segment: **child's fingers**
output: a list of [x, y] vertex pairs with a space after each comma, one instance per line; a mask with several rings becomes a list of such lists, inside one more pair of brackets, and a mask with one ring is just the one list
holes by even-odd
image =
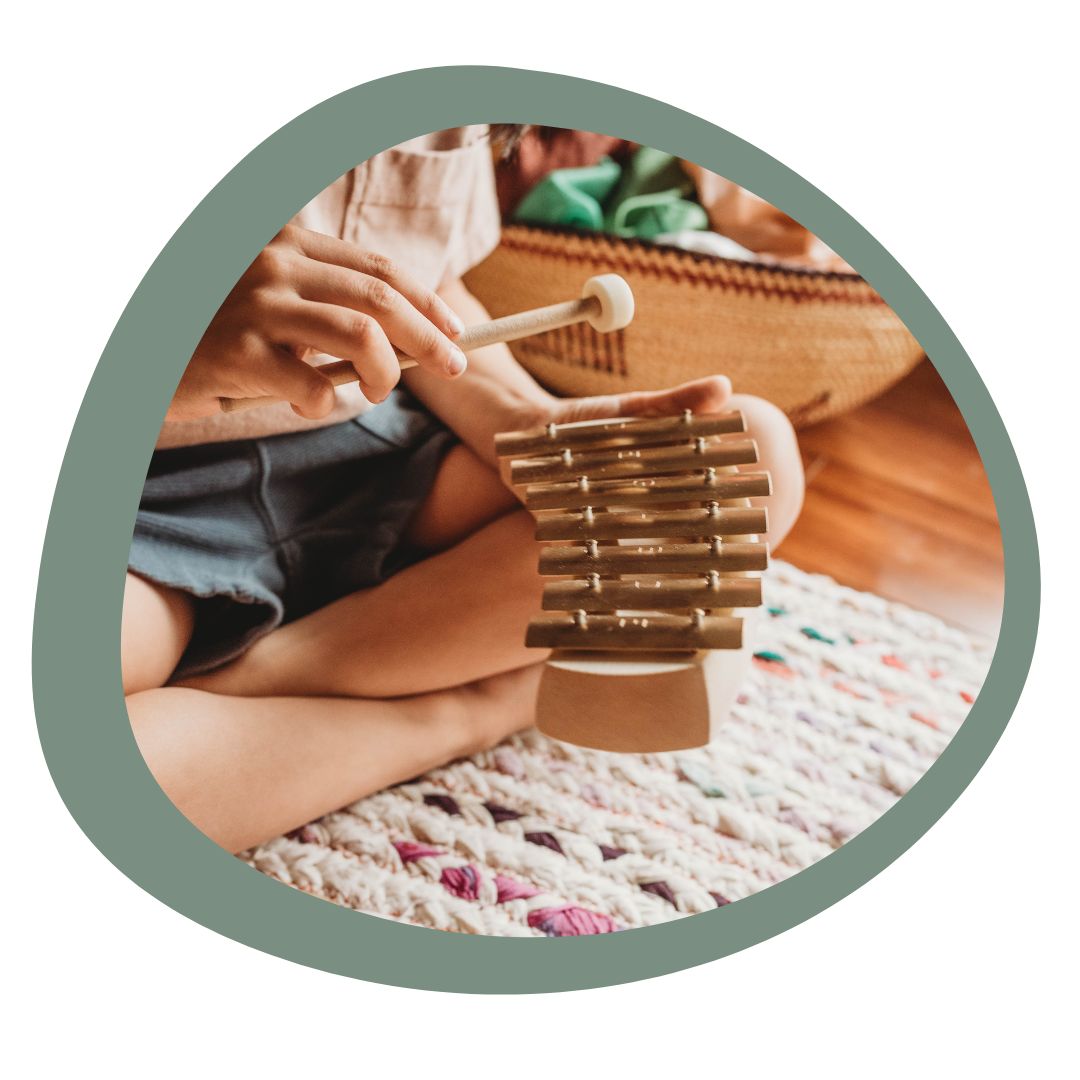
[[706, 414], [721, 411], [731, 398], [732, 388], [730, 379], [722, 374], [695, 380], [667, 390], [629, 393], [619, 396], [619, 410], [625, 415], [663, 415], [690, 409], [695, 412]]
[[312, 261], [303, 281], [297, 284], [300, 296], [322, 311], [329, 305], [335, 305], [348, 312], [359, 312], [377, 321], [392, 344], [404, 354], [417, 360], [420, 365], [441, 375], [453, 377], [465, 371], [466, 359], [461, 350], [404, 296], [384, 280], [341, 267]]
[[414, 308], [444, 334], [455, 338], [464, 328], [460, 319], [434, 291], [426, 288], [386, 257], [364, 251], [347, 242], [321, 234], [304, 230], [295, 230], [295, 241], [300, 250], [311, 259], [321, 263], [341, 267], [383, 281], [403, 297]]
[[335, 404], [335, 392], [333, 384], [315, 368], [284, 350], [267, 346], [262, 369], [265, 376], [265, 392], [290, 402], [296, 412], [308, 419], [321, 419], [330, 413]]
[[347, 308], [309, 302], [299, 306], [292, 312], [284, 313], [277, 328], [290, 341], [351, 362], [357, 373], [365, 395], [373, 402], [383, 401], [400, 379], [401, 370], [398, 358], [380, 323], [370, 316]]
[[730, 400], [732, 390], [730, 380], [725, 376], [710, 376], [672, 388], [658, 391], [644, 391], [579, 398], [570, 398], [560, 401], [553, 418], [559, 423], [569, 423], [587, 420], [614, 418], [624, 416], [667, 416], [689, 409], [700, 414], [710, 414], [722, 411]]

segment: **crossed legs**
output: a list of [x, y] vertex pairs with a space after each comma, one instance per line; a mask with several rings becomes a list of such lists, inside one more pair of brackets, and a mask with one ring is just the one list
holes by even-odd
[[[167, 685], [195, 625], [192, 599], [128, 574], [122, 634], [122, 670], [133, 731], [150, 769], [172, 802], [200, 829], [228, 850], [241, 850], [371, 792], [490, 745], [532, 721], [541, 652], [524, 649], [522, 628], [540, 603], [532, 520], [487, 466], [462, 446], [448, 456], [429, 497], [411, 525], [411, 538], [436, 552], [375, 588], [356, 593], [270, 633], [233, 664], [180, 685]], [[802, 500], [802, 472], [794, 436], [782, 413], [758, 399], [736, 397], [731, 404], [743, 409], [759, 446], [762, 464], [773, 472], [776, 493], [767, 499], [774, 548], [794, 523]]]

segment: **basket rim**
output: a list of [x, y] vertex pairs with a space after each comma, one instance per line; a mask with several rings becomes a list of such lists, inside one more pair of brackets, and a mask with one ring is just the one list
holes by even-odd
[[512, 231], [550, 236], [563, 236], [622, 245], [645, 251], [665, 253], [690, 262], [711, 265], [720, 264], [788, 277], [849, 283], [865, 282], [864, 277], [855, 271], [847, 272], [796, 266], [787, 266], [776, 263], [736, 259], [688, 250], [675, 245], [659, 243], [636, 237], [622, 237], [600, 231], [583, 229], [567, 226], [538, 225], [519, 222], [509, 222], [502, 225], [502, 235]]

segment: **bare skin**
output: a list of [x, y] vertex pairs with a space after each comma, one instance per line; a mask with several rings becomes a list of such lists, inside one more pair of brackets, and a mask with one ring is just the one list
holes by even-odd
[[[444, 373], [409, 372], [410, 387], [463, 441], [446, 458], [431, 492], [411, 524], [410, 538], [433, 554], [374, 589], [358, 592], [270, 633], [232, 664], [177, 686], [168, 681], [191, 635], [196, 612], [190, 597], [128, 574], [122, 635], [122, 672], [133, 729], [148, 766], [176, 806], [213, 840], [230, 850], [240, 850], [431, 767], [494, 744], [531, 722], [541, 653], [521, 645], [525, 621], [538, 607], [540, 588], [531, 520], [499, 478], [492, 445], [495, 432], [550, 421], [742, 407], [778, 493], [767, 498], [773, 547], [787, 533], [801, 506], [802, 477], [797, 445], [785, 417], [764, 401], [734, 396], [722, 376], [662, 392], [560, 401], [549, 396], [513, 361], [505, 346], [492, 346], [469, 355], [469, 378], [449, 382]], [[466, 322], [482, 321], [487, 313], [458, 283], [440, 293]]]
[[191, 822], [225, 849], [238, 852], [369, 794], [459, 757], [480, 751], [532, 723], [539, 664], [451, 690], [384, 701], [317, 697], [236, 698], [180, 687], [147, 690], [127, 697], [128, 710], [138, 745], [162, 789]]

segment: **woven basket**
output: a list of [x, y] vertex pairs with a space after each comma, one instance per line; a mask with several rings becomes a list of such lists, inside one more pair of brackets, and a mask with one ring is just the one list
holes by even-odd
[[581, 324], [512, 343], [515, 356], [545, 387], [565, 396], [661, 388], [716, 372], [729, 375], [737, 391], [763, 396], [781, 407], [800, 426], [846, 411], [881, 393], [916, 365], [924, 351], [881, 297], [859, 275], [783, 268], [698, 255], [673, 248], [596, 234], [515, 226], [505, 228], [498, 250], [466, 276], [466, 284], [495, 317], [563, 300], [590, 275], [615, 271], [627, 279], [635, 294], [637, 314], [627, 330], [605, 335]]

